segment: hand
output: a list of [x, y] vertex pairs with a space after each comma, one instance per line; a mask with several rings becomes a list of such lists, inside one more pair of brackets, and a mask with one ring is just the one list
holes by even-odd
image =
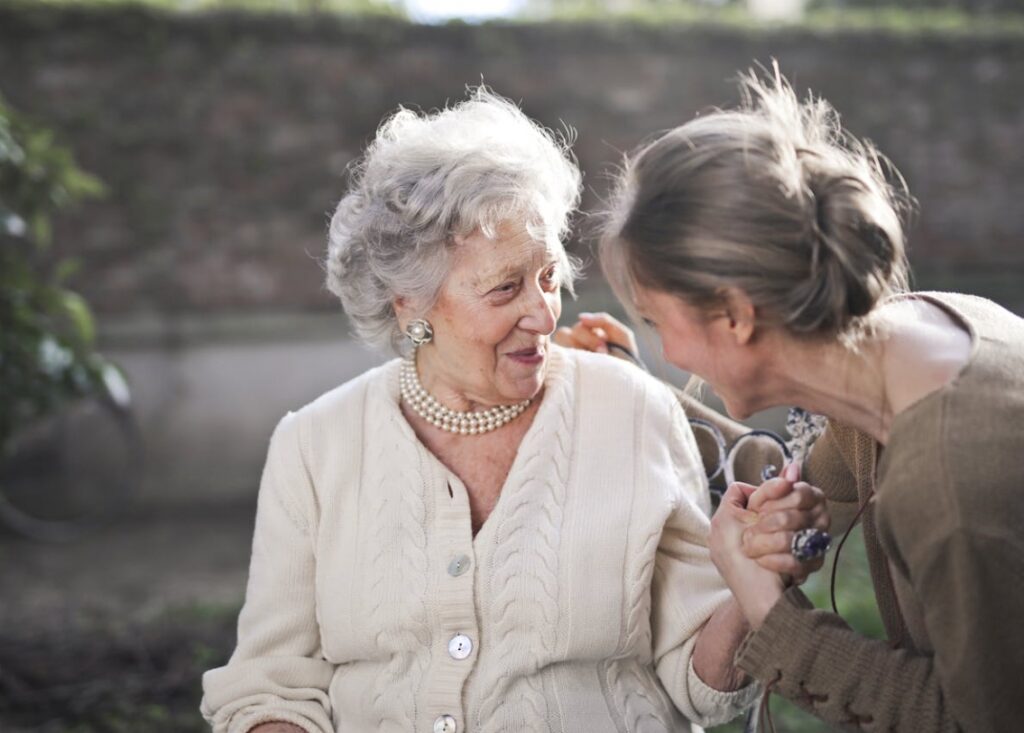
[[573, 327], [559, 327], [554, 336], [555, 342], [562, 346], [612, 355], [628, 360], [627, 356], [618, 350], [609, 350], [607, 344], [612, 343], [628, 349], [632, 354], [639, 356], [636, 339], [632, 330], [610, 315], [604, 312], [595, 314], [587, 313], [579, 313], [579, 319]]
[[783, 593], [784, 583], [778, 573], [765, 569], [754, 560], [747, 557], [742, 548], [743, 532], [759, 520], [759, 514], [748, 509], [748, 501], [759, 488], [747, 484], [735, 483], [729, 487], [712, 519], [709, 543], [712, 560], [730, 588], [750, 626], [754, 629], [760, 628], [764, 618]]
[[827, 531], [831, 525], [823, 491], [800, 480], [800, 466], [792, 463], [784, 469], [783, 476], [764, 482], [749, 498], [747, 509], [757, 513], [757, 521], [744, 529], [741, 541], [744, 553], [763, 567], [783, 575], [785, 579], [799, 585], [823, 566], [825, 558], [821, 556], [808, 561], [799, 561], [790, 551], [795, 530], [811, 528]]

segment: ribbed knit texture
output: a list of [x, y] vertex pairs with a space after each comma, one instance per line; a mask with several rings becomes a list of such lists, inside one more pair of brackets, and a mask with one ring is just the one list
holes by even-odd
[[[246, 602], [239, 620], [239, 644], [228, 665], [205, 674], [203, 711], [218, 732], [242, 733], [265, 719], [288, 720], [310, 731], [431, 731], [438, 715], [453, 715], [461, 731], [562, 731], [569, 733], [688, 730], [687, 718], [707, 726], [734, 716], [757, 695], [753, 685], [735, 693], [713, 691], [697, 677], [690, 662], [697, 631], [729, 594], [709, 558], [706, 481], [686, 418], [668, 389], [633, 367], [605, 357], [554, 348], [542, 402], [518, 452], [498, 502], [475, 539], [472, 535], [468, 496], [464, 484], [421, 445], [399, 409], [397, 359], [352, 381], [283, 419], [272, 440], [261, 488]], [[447, 645], [455, 634], [467, 635], [474, 645], [467, 659], [453, 659]], [[468, 572], [450, 576], [449, 561], [461, 554], [471, 559]]]
[[973, 356], [954, 381], [896, 415], [887, 446], [876, 466], [879, 446], [867, 436], [833, 422], [812, 453], [805, 477], [840, 504], [873, 501], [864, 514], [864, 531], [874, 588], [891, 643], [867, 639], [855, 633], [835, 614], [817, 610], [794, 588], [772, 608], [762, 627], [748, 637], [736, 655], [739, 667], [832, 724], [874, 731], [1008, 731], [1020, 729], [1024, 718], [1024, 624], [1024, 460], [1024, 321], [986, 300], [958, 294], [915, 294], [946, 309], [972, 330]]

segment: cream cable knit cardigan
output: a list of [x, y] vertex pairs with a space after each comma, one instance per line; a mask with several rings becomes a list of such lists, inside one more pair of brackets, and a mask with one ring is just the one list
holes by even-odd
[[[717, 692], [698, 679], [691, 662], [697, 630], [730, 594], [709, 559], [707, 487], [694, 439], [677, 400], [665, 386], [621, 360], [553, 347], [543, 399], [493, 511], [476, 537], [472, 537], [467, 492], [460, 480], [418, 441], [399, 408], [397, 359], [336, 388], [280, 422], [272, 438], [260, 490], [246, 601], [239, 619], [238, 646], [227, 665], [205, 673], [202, 711], [217, 733], [243, 733], [261, 722], [283, 719], [311, 732], [428, 731], [607, 733], [688, 730], [686, 718], [704, 726], [728, 720], [754, 701], [755, 685], [733, 693]], [[461, 650], [449, 650], [454, 636], [461, 635]]]

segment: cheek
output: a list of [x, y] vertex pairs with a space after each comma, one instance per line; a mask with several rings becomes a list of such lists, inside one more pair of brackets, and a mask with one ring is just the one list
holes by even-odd
[[445, 331], [444, 350], [459, 360], [475, 359], [489, 339], [494, 324], [488, 316], [487, 309], [476, 304], [459, 303], [455, 304], [447, 303], [437, 309]]
[[560, 319], [562, 308], [561, 289], [559, 289], [545, 296], [549, 307], [554, 317], [556, 324]]
[[663, 353], [665, 360], [684, 370], [695, 374], [704, 379], [708, 379], [712, 376], [710, 367], [714, 360], [710, 358], [708, 346], [701, 334], [690, 330], [666, 330], [662, 337]]
[[670, 337], [662, 337], [662, 350], [664, 359], [675, 366], [687, 371], [693, 371], [693, 359], [689, 349], [682, 343]]
[[484, 305], [467, 314], [458, 325], [458, 333], [466, 352], [463, 356], [478, 363], [493, 360], [498, 347], [507, 341], [513, 335], [518, 318], [518, 313], [514, 307], [506, 307]]

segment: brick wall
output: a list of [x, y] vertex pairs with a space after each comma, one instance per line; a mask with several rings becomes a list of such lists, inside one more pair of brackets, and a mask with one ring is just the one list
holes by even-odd
[[101, 312], [170, 314], [333, 309], [315, 259], [322, 252], [327, 216], [342, 191], [344, 166], [360, 151], [382, 116], [400, 104], [430, 108], [459, 97], [464, 86], [484, 79], [500, 93], [521, 100], [527, 113], [553, 127], [566, 122], [580, 131], [576, 150], [586, 174], [588, 207], [606, 187], [606, 169], [650, 132], [678, 124], [706, 107], [735, 101], [735, 71], [774, 57], [800, 89], [811, 87], [835, 103], [851, 131], [872, 138], [903, 170], [921, 205], [910, 251], [922, 285], [964, 289], [988, 295], [1024, 313], [1024, 38], [788, 32], [759, 32], [706, 28], [585, 25], [421, 27], [392, 21], [286, 16], [171, 16], [145, 10], [65, 10], [0, 7], [0, 89], [15, 106], [53, 127], [74, 147], [81, 163], [107, 182], [109, 196], [63, 219], [58, 239], [85, 262], [77, 283]]

